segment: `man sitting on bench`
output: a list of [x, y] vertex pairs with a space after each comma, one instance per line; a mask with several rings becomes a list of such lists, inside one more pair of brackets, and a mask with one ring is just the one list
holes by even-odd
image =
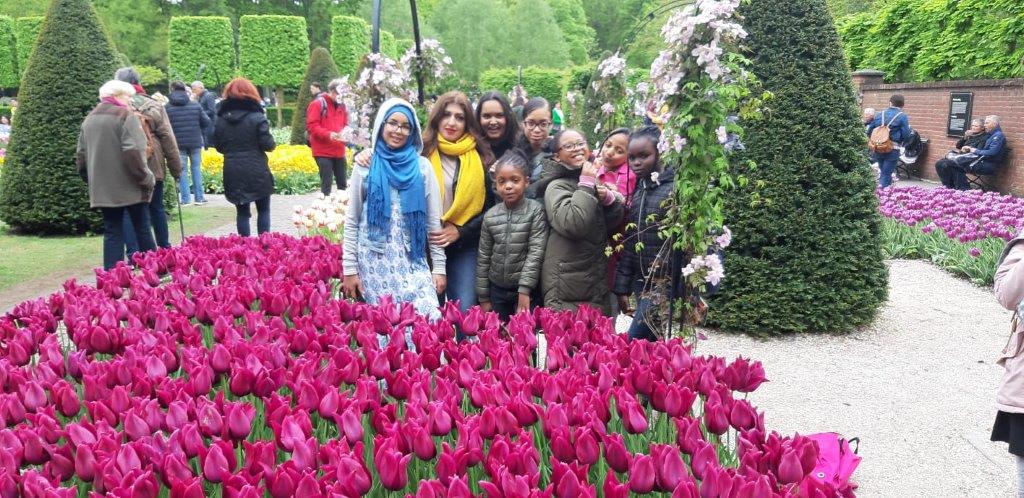
[[990, 134], [983, 147], [965, 147], [965, 151], [970, 154], [974, 154], [978, 156], [973, 162], [964, 166], [956, 165], [950, 167], [954, 177], [954, 188], [961, 190], [970, 190], [970, 184], [967, 178], [967, 173], [978, 175], [994, 175], [1003, 159], [1005, 145], [1005, 136], [1001, 130], [999, 117], [995, 115], [990, 115], [985, 118], [984, 124], [986, 132]]
[[985, 130], [983, 118], [976, 118], [971, 121], [971, 125], [962, 138], [957, 141], [954, 147], [945, 157], [936, 162], [935, 167], [936, 172], [943, 185], [948, 188], [955, 188], [955, 175], [952, 167], [958, 166], [965, 167], [977, 160], [979, 156], [968, 152], [968, 147], [975, 148], [984, 147], [990, 135]]

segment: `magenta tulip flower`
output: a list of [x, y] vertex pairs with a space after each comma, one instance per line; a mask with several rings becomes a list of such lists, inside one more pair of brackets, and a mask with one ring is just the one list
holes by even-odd
[[654, 489], [656, 477], [654, 462], [650, 455], [638, 454], [634, 457], [629, 470], [629, 478], [628, 482], [630, 490], [635, 493], [644, 494], [651, 492]]

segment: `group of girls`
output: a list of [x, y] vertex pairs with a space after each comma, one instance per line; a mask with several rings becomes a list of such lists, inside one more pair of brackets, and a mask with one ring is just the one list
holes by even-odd
[[[437, 99], [422, 131], [413, 106], [400, 99], [390, 99], [381, 106], [372, 129], [372, 148], [356, 157], [351, 180], [343, 252], [343, 291], [348, 297], [374, 303], [386, 296], [413, 304], [418, 312], [429, 317], [439, 317], [439, 299], [455, 301], [464, 312], [476, 304], [505, 318], [540, 304], [556, 310], [574, 310], [585, 303], [606, 313], [629, 312], [630, 295], [641, 289], [652, 255], [622, 242], [650, 237], [651, 213], [660, 216], [661, 202], [671, 193], [671, 171], [664, 171], [659, 159], [657, 127], [612, 130], [594, 155], [580, 131], [566, 128], [551, 136], [551, 107], [544, 98], [532, 98], [523, 106], [521, 123], [503, 95], [494, 91], [483, 94], [474, 110], [462, 92], [448, 92]], [[642, 319], [634, 321], [631, 337], [654, 338]], [[606, 255], [608, 245], [626, 247], [620, 254]]]

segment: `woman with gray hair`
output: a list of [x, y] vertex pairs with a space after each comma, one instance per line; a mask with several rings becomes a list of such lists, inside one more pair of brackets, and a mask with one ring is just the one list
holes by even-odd
[[141, 252], [152, 250], [156, 247], [150, 223], [148, 207], [156, 180], [146, 163], [147, 140], [139, 119], [129, 107], [135, 89], [127, 82], [115, 80], [106, 82], [99, 90], [100, 103], [87, 115], [82, 124], [77, 147], [76, 161], [79, 173], [89, 185], [90, 207], [100, 209], [103, 217], [104, 229], [103, 269], [110, 269], [125, 258], [124, 248], [123, 217], [127, 210]]

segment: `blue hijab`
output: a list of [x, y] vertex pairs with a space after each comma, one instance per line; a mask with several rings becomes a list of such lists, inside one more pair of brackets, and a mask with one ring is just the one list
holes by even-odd
[[[415, 145], [419, 139], [415, 116], [411, 108], [402, 105], [397, 105], [390, 108], [380, 123], [367, 179], [367, 218], [369, 239], [376, 242], [386, 241], [390, 230], [392, 209], [391, 188], [395, 188], [399, 193], [399, 200], [405, 228], [408, 232], [410, 238], [409, 257], [415, 260], [426, 257], [426, 199], [423, 176], [420, 169], [420, 157]], [[412, 130], [405, 144], [397, 149], [390, 147], [383, 138], [385, 123], [394, 113], [402, 113], [407, 118]]]

